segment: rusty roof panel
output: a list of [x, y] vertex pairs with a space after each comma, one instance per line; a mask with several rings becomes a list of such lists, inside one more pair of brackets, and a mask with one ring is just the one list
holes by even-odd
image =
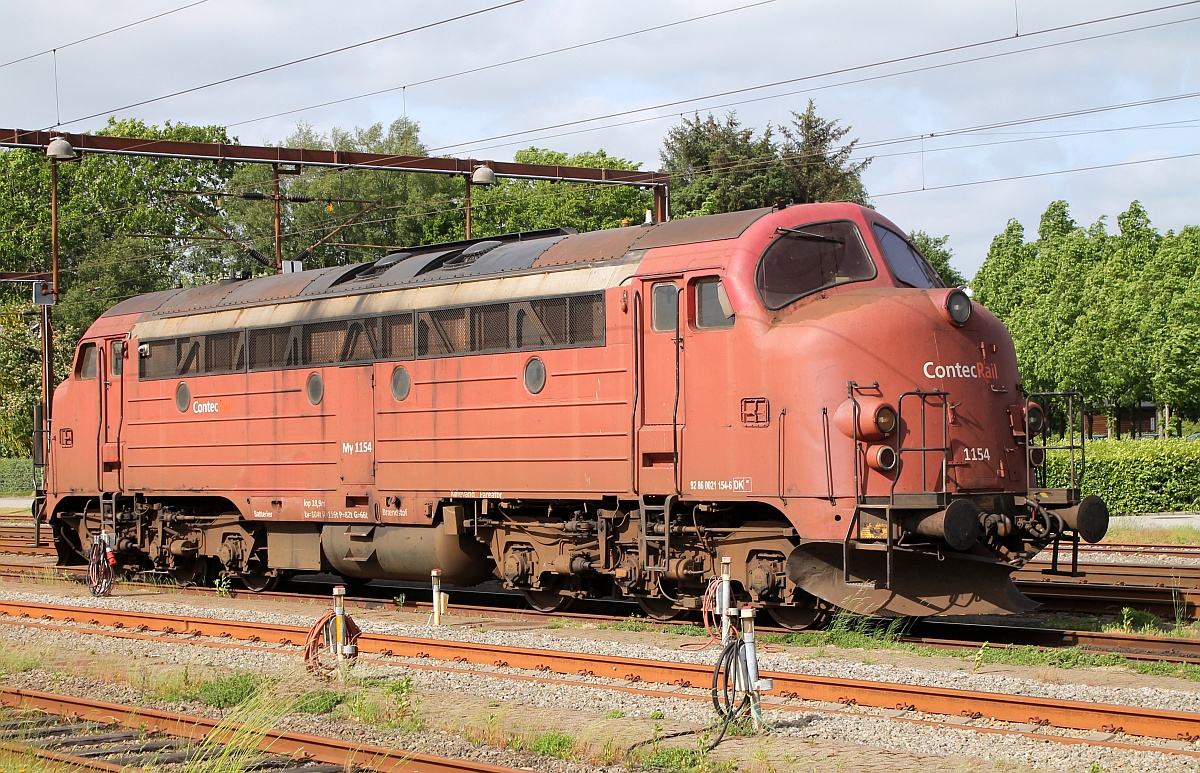
[[638, 241], [637, 248], [650, 248], [717, 240], [732, 239], [737, 237], [754, 222], [774, 210], [770, 208], [758, 209], [726, 213], [701, 217], [673, 220], [656, 226], [651, 233]]
[[287, 274], [275, 274], [248, 281], [241, 281], [234, 283], [234, 289], [216, 304], [226, 306], [244, 304], [254, 304], [294, 298], [300, 295], [305, 288], [316, 279], [330, 270], [305, 271]]
[[218, 305], [227, 295], [235, 290], [238, 284], [255, 280], [241, 280], [243, 282], [227, 279], [215, 284], [198, 286], [182, 290], [164, 301], [157, 309], [157, 313], [166, 314], [212, 308]]
[[178, 294], [186, 291], [179, 289], [166, 290], [132, 297], [120, 302], [103, 313], [102, 316], [108, 317], [134, 313], [155, 312], [165, 301]]
[[588, 262], [596, 262], [622, 258], [639, 240], [658, 226], [640, 226], [608, 229], [574, 235], [555, 244], [531, 264], [534, 269]]

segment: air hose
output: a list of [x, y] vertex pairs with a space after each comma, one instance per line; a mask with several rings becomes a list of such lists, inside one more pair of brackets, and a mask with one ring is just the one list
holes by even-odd
[[[322, 652], [337, 653], [340, 638], [346, 657], [353, 657], [356, 652], [354, 645], [361, 633], [360, 629], [349, 615], [342, 614], [340, 617], [334, 609], [325, 613], [310, 629], [304, 646], [303, 655], [307, 670], [316, 673], [333, 670], [319, 661]], [[339, 637], [339, 622], [341, 627], [341, 637]]]
[[88, 585], [93, 596], [98, 597], [110, 596], [114, 578], [114, 567], [116, 563], [116, 557], [108, 544], [108, 535], [103, 531], [93, 543], [88, 562]]

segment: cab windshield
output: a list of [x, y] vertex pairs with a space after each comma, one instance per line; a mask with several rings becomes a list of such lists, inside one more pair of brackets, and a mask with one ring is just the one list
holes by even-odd
[[912, 287], [921, 288], [945, 287], [938, 274], [915, 247], [907, 239], [876, 223], [873, 227], [883, 252], [894, 274], [899, 281]]
[[779, 309], [809, 294], [837, 285], [874, 278], [877, 272], [868, 255], [856, 226], [847, 220], [804, 225], [794, 228], [779, 228], [777, 237], [765, 250], [756, 269], [755, 280], [761, 299], [770, 310]]

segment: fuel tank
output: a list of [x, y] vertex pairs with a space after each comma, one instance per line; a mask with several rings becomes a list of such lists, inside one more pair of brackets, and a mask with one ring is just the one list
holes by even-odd
[[339, 524], [325, 526], [322, 531], [322, 547], [328, 561], [339, 574], [353, 578], [428, 581], [432, 569], [440, 569], [443, 582], [458, 585], [474, 585], [492, 576], [493, 565], [484, 546], [469, 537], [448, 533], [443, 524], [430, 527], [422, 527], [364, 524]]

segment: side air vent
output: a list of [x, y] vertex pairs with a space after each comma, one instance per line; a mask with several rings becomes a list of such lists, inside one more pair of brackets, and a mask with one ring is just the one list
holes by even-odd
[[355, 281], [367, 280], [377, 277], [398, 263], [408, 258], [412, 257], [412, 253], [406, 252], [395, 252], [388, 254], [374, 262], [368, 269], [359, 273], [354, 277]]
[[447, 270], [452, 270], [464, 266], [469, 265], [483, 255], [503, 245], [502, 241], [490, 240], [477, 243], [465, 249], [458, 255], [447, 260], [442, 264], [441, 268]]

